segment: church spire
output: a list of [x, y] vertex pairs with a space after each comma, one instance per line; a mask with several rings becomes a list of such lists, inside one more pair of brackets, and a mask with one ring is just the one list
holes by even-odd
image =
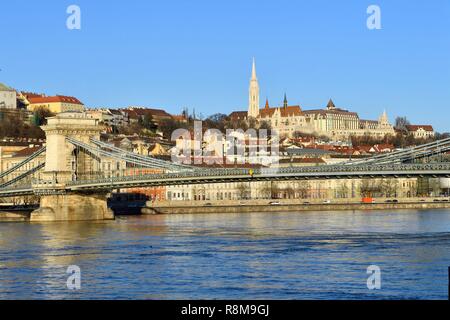
[[256, 118], [259, 114], [259, 86], [256, 74], [256, 67], [255, 60], [253, 57], [252, 70], [252, 75], [250, 80], [249, 91], [249, 100], [248, 117], [251, 117]]
[[284, 98], [283, 107], [286, 108], [287, 108], [288, 104], [286, 93], [284, 94]]
[[388, 118], [385, 108], [382, 114], [379, 119], [379, 122], [382, 123], [388, 123]]
[[328, 110], [332, 110], [336, 109], [335, 105], [331, 98], [330, 97], [328, 104], [327, 103], [327, 108]]
[[269, 109], [269, 103], [268, 98], [266, 98], [265, 109]]
[[253, 58], [252, 69], [252, 75], [251, 80], [256, 80], [257, 82], [256, 71], [255, 58]]

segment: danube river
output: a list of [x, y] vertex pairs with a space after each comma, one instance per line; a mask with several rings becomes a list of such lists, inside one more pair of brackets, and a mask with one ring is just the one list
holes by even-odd
[[[268, 213], [238, 214], [168, 215], [132, 217], [119, 217], [114, 221], [90, 223], [85, 222], [32, 224], [28, 223], [0, 223], [0, 299], [244, 299], [447, 299], [447, 269], [450, 264], [450, 210], [416, 211], [402, 211]], [[72, 265], [80, 266], [81, 274], [81, 290], [67, 290], [67, 268]], [[381, 271], [381, 290], [367, 289], [367, 268], [371, 265], [378, 265]]]

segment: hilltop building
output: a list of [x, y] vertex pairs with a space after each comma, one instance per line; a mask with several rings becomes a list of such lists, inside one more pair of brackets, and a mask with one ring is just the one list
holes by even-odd
[[51, 112], [56, 114], [64, 112], [83, 112], [85, 109], [84, 104], [75, 97], [59, 95], [53, 96], [47, 96], [43, 94], [24, 93], [25, 98], [29, 103], [27, 109], [32, 112], [39, 108], [47, 108]]
[[368, 135], [377, 138], [382, 138], [387, 135], [396, 135], [393, 127], [389, 122], [387, 114], [385, 110], [376, 122], [376, 120], [361, 120], [356, 112], [353, 112], [336, 107], [331, 99], [330, 99], [325, 109], [312, 110], [304, 111], [304, 112], [308, 126], [315, 133], [337, 139], [344, 139], [353, 136], [359, 136]]
[[89, 114], [96, 119], [101, 123], [108, 126], [118, 127], [125, 126], [129, 124], [127, 115], [119, 110], [115, 109], [107, 108], [101, 108], [97, 109], [92, 109], [85, 111]]
[[260, 109], [259, 104], [259, 97], [260, 91], [256, 71], [255, 61], [253, 60], [251, 77], [249, 88], [249, 100], [248, 111], [236, 111], [231, 113], [230, 116], [233, 121], [248, 121], [252, 118], [260, 125], [264, 122], [270, 124], [271, 128], [277, 131], [280, 136], [292, 137], [295, 132], [313, 133], [319, 135], [324, 135], [336, 140], [343, 139], [347, 139], [351, 136], [356, 136], [369, 135], [375, 137], [382, 137], [395, 134], [393, 127], [389, 122], [385, 111], [377, 121], [371, 120], [361, 120], [356, 112], [352, 112], [335, 106], [334, 102], [330, 99], [326, 107], [322, 109], [303, 110], [300, 105], [289, 105], [285, 94], [282, 106], [271, 107], [267, 98], [264, 108]]
[[412, 135], [415, 139], [425, 139], [432, 138], [436, 135], [435, 134], [433, 127], [430, 125], [406, 125], [406, 129], [408, 133]]
[[16, 109], [17, 107], [17, 95], [15, 90], [1, 83], [0, 84], [0, 108], [11, 109]]

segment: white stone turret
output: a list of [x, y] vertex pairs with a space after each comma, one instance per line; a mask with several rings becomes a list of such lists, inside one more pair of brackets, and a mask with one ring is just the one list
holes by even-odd
[[378, 123], [379, 128], [387, 128], [391, 126], [389, 122], [388, 117], [385, 109], [383, 113], [379, 118]]

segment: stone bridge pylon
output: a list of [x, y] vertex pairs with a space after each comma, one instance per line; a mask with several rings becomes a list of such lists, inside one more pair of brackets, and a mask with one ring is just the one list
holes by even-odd
[[40, 208], [32, 212], [30, 221], [64, 221], [87, 220], [100, 220], [113, 219], [114, 215], [107, 205], [105, 193], [72, 193], [66, 192], [66, 184], [79, 178], [88, 172], [100, 172], [100, 159], [81, 150], [66, 140], [70, 137], [87, 144], [91, 144], [90, 138], [99, 140], [101, 128], [96, 120], [83, 113], [67, 112], [48, 118], [47, 125], [41, 127], [46, 135], [46, 147], [45, 168], [40, 180], [33, 185], [34, 192], [40, 196]]

